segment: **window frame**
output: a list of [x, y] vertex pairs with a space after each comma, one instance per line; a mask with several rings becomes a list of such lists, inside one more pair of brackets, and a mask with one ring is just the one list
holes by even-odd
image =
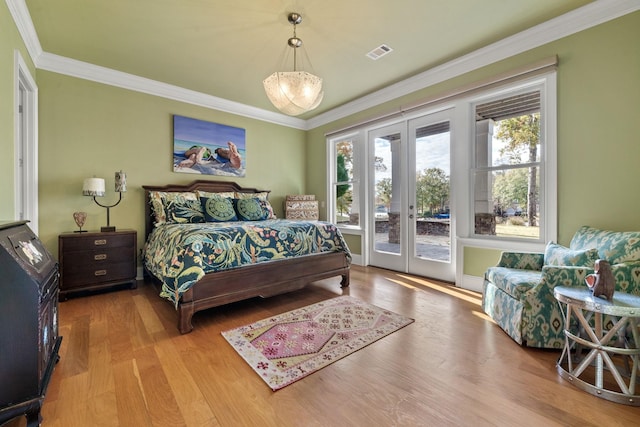
[[[467, 232], [461, 235], [468, 245], [472, 242], [473, 246], [507, 250], [541, 251], [548, 241], [557, 241], [557, 109], [556, 70], [532, 78], [520, 80], [513, 83], [486, 90], [466, 100], [469, 112], [468, 121], [469, 133], [473, 135], [469, 145], [469, 174], [467, 178], [469, 188], [467, 201], [469, 209]], [[540, 231], [537, 239], [475, 234], [475, 173], [479, 170], [476, 166], [475, 149], [475, 106], [488, 101], [502, 98], [533, 90], [538, 90], [540, 94], [540, 161], [531, 164], [539, 166], [539, 195]], [[524, 162], [518, 166], [518, 169], [530, 164]], [[499, 169], [507, 170], [510, 166], [506, 166]], [[496, 169], [487, 166], [486, 170]]]
[[[334, 223], [341, 229], [348, 231], [362, 231], [364, 228], [364, 210], [366, 210], [366, 203], [363, 183], [366, 182], [366, 168], [363, 167], [365, 163], [365, 154], [362, 145], [362, 131], [352, 132], [337, 134], [327, 139], [328, 176], [327, 197], [327, 217], [330, 222]], [[358, 199], [358, 209], [359, 217], [358, 224], [337, 223], [337, 186], [346, 184], [351, 185], [357, 193]], [[356, 171], [352, 175], [352, 179], [348, 181], [337, 181], [337, 144], [346, 140], [351, 140], [353, 152], [352, 164]]]

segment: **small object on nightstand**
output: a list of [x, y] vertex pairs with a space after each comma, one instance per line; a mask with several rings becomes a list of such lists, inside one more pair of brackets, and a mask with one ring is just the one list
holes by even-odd
[[83, 225], [84, 225], [86, 220], [87, 214], [86, 212], [74, 212], [73, 215], [74, 220], [77, 225], [78, 225], [79, 229], [74, 232], [79, 233], [86, 232], [86, 230], [82, 230]]

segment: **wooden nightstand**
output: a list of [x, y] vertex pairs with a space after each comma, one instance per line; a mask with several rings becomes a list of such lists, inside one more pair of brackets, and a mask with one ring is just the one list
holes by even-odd
[[137, 260], [136, 256], [137, 240], [137, 234], [135, 230], [121, 230], [112, 232], [67, 233], [59, 235], [60, 297], [61, 302], [66, 299], [67, 295], [74, 292], [96, 290], [123, 284], [131, 283], [131, 289], [136, 288], [136, 274]]

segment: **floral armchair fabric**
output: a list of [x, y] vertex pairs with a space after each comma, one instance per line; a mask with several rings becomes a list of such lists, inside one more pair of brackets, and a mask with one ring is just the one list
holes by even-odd
[[609, 261], [616, 281], [616, 291], [640, 295], [640, 232], [618, 232], [602, 230], [587, 226], [583, 226], [575, 233], [568, 249], [552, 242], [548, 244], [544, 253], [526, 253], [504, 252], [497, 266], [489, 268], [485, 274], [483, 290], [483, 310], [506, 332], [518, 343], [530, 347], [553, 348], [562, 348], [564, 341], [562, 312], [553, 294], [553, 287], [558, 286], [585, 287], [585, 277], [592, 273], [595, 260], [602, 259]]

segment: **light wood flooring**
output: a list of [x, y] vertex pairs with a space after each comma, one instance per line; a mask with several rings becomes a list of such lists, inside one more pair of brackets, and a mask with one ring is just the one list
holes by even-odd
[[[60, 304], [61, 358], [53, 374], [42, 412], [45, 427], [131, 426], [370, 426], [628, 426], [640, 424], [640, 408], [616, 404], [591, 396], [559, 378], [555, 366], [559, 352], [521, 348], [481, 312], [479, 294], [422, 278], [369, 267], [352, 267], [350, 288], [341, 290], [338, 277], [317, 282], [302, 290], [264, 300], [255, 299], [195, 314], [193, 332], [182, 336], [177, 332], [174, 307], [158, 297], [155, 287], [141, 281], [137, 290], [123, 290], [74, 298]], [[271, 391], [224, 339], [219, 332], [342, 294], [347, 294], [415, 319], [414, 323], [333, 364], [277, 392]], [[24, 419], [8, 422], [11, 427], [24, 425]]]

